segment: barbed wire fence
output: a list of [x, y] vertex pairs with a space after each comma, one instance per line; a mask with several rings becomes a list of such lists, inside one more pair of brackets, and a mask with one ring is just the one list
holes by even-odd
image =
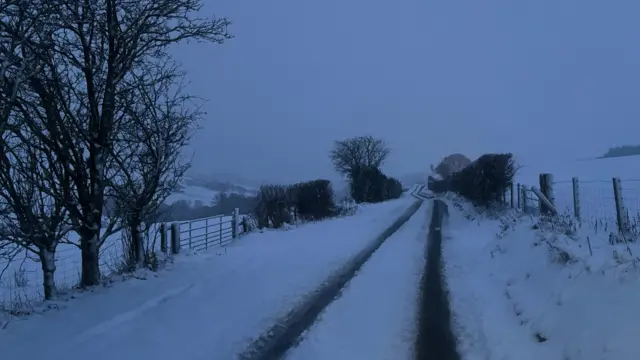
[[[640, 178], [581, 179], [575, 177], [571, 179], [550, 180], [548, 189], [544, 195], [550, 194], [549, 198], [559, 215], [572, 219], [580, 229], [587, 230], [591, 240], [599, 243], [612, 245], [615, 240], [614, 234], [622, 234], [624, 241], [630, 241], [635, 242], [640, 236]], [[535, 193], [538, 187], [515, 183], [511, 190], [512, 194], [506, 194], [506, 199], [510, 196], [514, 198], [512, 206], [519, 210], [530, 214], [539, 215], [544, 207], [539, 196]], [[546, 176], [552, 179], [550, 174], [541, 174], [539, 189], [543, 190], [544, 184], [542, 178]]]

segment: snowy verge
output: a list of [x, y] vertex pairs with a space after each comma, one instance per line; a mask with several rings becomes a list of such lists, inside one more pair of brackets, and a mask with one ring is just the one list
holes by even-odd
[[290, 311], [304, 295], [311, 291], [334, 270], [360, 250], [397, 218], [415, 199], [409, 197], [360, 208], [356, 215], [297, 227], [291, 230], [249, 234], [221, 251], [177, 258], [171, 270], [124, 282], [78, 295], [78, 299], [56, 305], [69, 308], [13, 321], [0, 331], [1, 357], [10, 359], [50, 357], [70, 360], [90, 358], [94, 360], [139, 359], [141, 354], [150, 359], [187, 359], [192, 360], [231, 359], [275, 319]]
[[475, 212], [463, 203], [454, 201], [450, 206], [451, 218], [445, 232], [443, 253], [456, 334], [459, 340], [458, 346], [463, 359], [470, 360], [515, 359], [599, 360], [604, 359], [628, 360], [637, 359], [640, 349], [636, 333], [640, 323], [640, 270], [638, 266], [640, 250], [637, 244], [610, 244], [609, 235], [588, 227], [581, 228], [567, 217], [546, 221], [510, 212], [492, 218]]

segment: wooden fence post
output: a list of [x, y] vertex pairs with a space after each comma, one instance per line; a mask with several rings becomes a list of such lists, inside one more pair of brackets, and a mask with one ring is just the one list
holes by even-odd
[[579, 185], [579, 181], [577, 177], [572, 177], [573, 198], [574, 216], [579, 222], [581, 217], [580, 212], [580, 196]]
[[220, 216], [219, 219], [219, 244], [222, 248], [223, 244], [223, 220], [224, 216]]
[[623, 201], [620, 178], [613, 178], [613, 184], [614, 196], [616, 208], [616, 213], [618, 228], [620, 232], [624, 231], [626, 228], [626, 222], [625, 209]]
[[554, 184], [554, 179], [553, 174], [546, 174], [548, 186], [548, 190], [547, 188], [548, 193], [546, 194], [545, 195], [551, 204], [555, 207], [556, 207], [555, 197]]
[[521, 191], [521, 184], [519, 183], [517, 183], [517, 209], [521, 209], [521, 198], [522, 200]]
[[511, 208], [514, 208], [515, 210], [515, 200], [514, 185], [512, 182], [510, 185], [510, 202]]
[[[539, 180], [540, 184], [540, 190], [549, 201], [553, 205], [555, 205], [555, 201], [553, 191], [553, 175], [547, 173], [545, 174], [540, 174]], [[541, 215], [547, 215], [551, 214], [551, 210], [545, 205], [541, 201], [540, 205], [540, 209]]]
[[180, 224], [178, 223], [172, 223], [171, 226], [171, 250], [172, 254], [179, 254], [180, 250]]
[[[539, 174], [539, 184], [540, 190], [546, 197], [547, 190], [546, 188], [547, 186], [545, 174], [540, 173], [542, 174]], [[547, 212], [547, 210], [544, 204], [540, 203], [540, 207], [539, 205], [541, 215], [545, 215]]]
[[161, 252], [165, 254], [166, 255], [168, 251], [167, 236], [167, 227], [166, 223], [161, 223], [160, 226], [160, 246]]
[[232, 220], [232, 238], [237, 240], [238, 236], [239, 216], [239, 208], [235, 208], [233, 213]]

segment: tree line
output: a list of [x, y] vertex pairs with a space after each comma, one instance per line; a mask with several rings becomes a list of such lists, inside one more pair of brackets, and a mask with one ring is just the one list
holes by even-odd
[[[468, 200], [476, 206], [487, 208], [505, 203], [505, 195], [508, 189], [511, 189], [518, 167], [511, 153], [496, 154], [490, 153], [481, 156], [473, 162], [468, 162], [456, 154], [456, 158], [446, 157], [435, 170], [441, 178], [437, 179], [432, 176], [428, 177], [428, 188], [435, 193], [453, 192]], [[455, 167], [456, 163], [463, 166]]]
[[[359, 136], [333, 142], [333, 146], [330, 152], [330, 158], [336, 171], [348, 179], [351, 198], [357, 203], [374, 203], [400, 197], [403, 191], [403, 187], [399, 180], [385, 175], [380, 168], [389, 155], [390, 150], [383, 140], [374, 138], [370, 136]], [[253, 213], [256, 218], [258, 228], [270, 227], [279, 228], [285, 224], [300, 221], [317, 221], [349, 212], [351, 208], [344, 208], [336, 203], [330, 180], [318, 179], [291, 185], [264, 185], [260, 187]]]
[[640, 155], [640, 145], [622, 145], [624, 146], [613, 147], [608, 149], [607, 152], [600, 158], [607, 158], [622, 157], [629, 156]]
[[9, 259], [25, 249], [42, 264], [45, 299], [56, 297], [54, 274], [56, 246], [62, 242], [69, 242], [68, 233], [76, 232], [80, 240], [72, 242], [81, 253], [81, 286], [97, 285], [101, 279], [99, 264], [100, 249], [110, 235], [120, 231], [130, 238], [132, 265], [142, 265], [148, 260], [143, 247], [146, 228], [168, 195], [175, 190], [189, 165], [181, 150], [187, 145], [198, 122], [203, 119], [202, 100], [186, 92], [184, 71], [167, 50], [174, 44], [190, 40], [221, 44], [232, 37], [227, 30], [231, 22], [225, 17], [202, 18], [200, 0], [2, 0], [0, 4], [0, 237], [0, 251]]

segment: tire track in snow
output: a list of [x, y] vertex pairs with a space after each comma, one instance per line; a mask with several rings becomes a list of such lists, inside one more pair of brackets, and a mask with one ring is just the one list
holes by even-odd
[[128, 311], [124, 312], [113, 318], [95, 325], [88, 329], [79, 336], [72, 339], [69, 343], [72, 345], [89, 341], [99, 338], [103, 334], [105, 334], [120, 326], [134, 321], [145, 313], [183, 294], [192, 290], [196, 286], [196, 282], [188, 285], [170, 290], [159, 296], [155, 297], [136, 307]]
[[414, 347], [416, 360], [461, 360], [456, 348], [456, 341], [451, 328], [451, 316], [445, 282], [442, 272], [442, 234], [443, 218], [448, 215], [447, 204], [440, 200], [433, 200], [432, 216], [429, 228], [427, 254], [427, 259], [421, 283], [421, 300], [419, 312], [418, 331]]
[[281, 359], [289, 349], [296, 345], [302, 335], [316, 320], [326, 307], [338, 297], [343, 287], [351, 280], [378, 248], [394, 233], [415, 214], [422, 204], [422, 200], [418, 200], [407, 209], [398, 219], [369, 245], [348, 262], [338, 271], [326, 280], [297, 307], [277, 322], [257, 339], [242, 353], [238, 355], [238, 359], [245, 360], [272, 360]]
[[383, 244], [342, 291], [341, 297], [335, 301], [320, 315], [320, 319], [310, 328], [299, 345], [287, 353], [287, 360], [361, 359], [374, 360], [407, 360], [412, 358], [416, 327], [416, 318], [419, 296], [419, 284], [425, 260], [423, 255], [426, 244], [429, 208], [424, 205], [418, 212]]

